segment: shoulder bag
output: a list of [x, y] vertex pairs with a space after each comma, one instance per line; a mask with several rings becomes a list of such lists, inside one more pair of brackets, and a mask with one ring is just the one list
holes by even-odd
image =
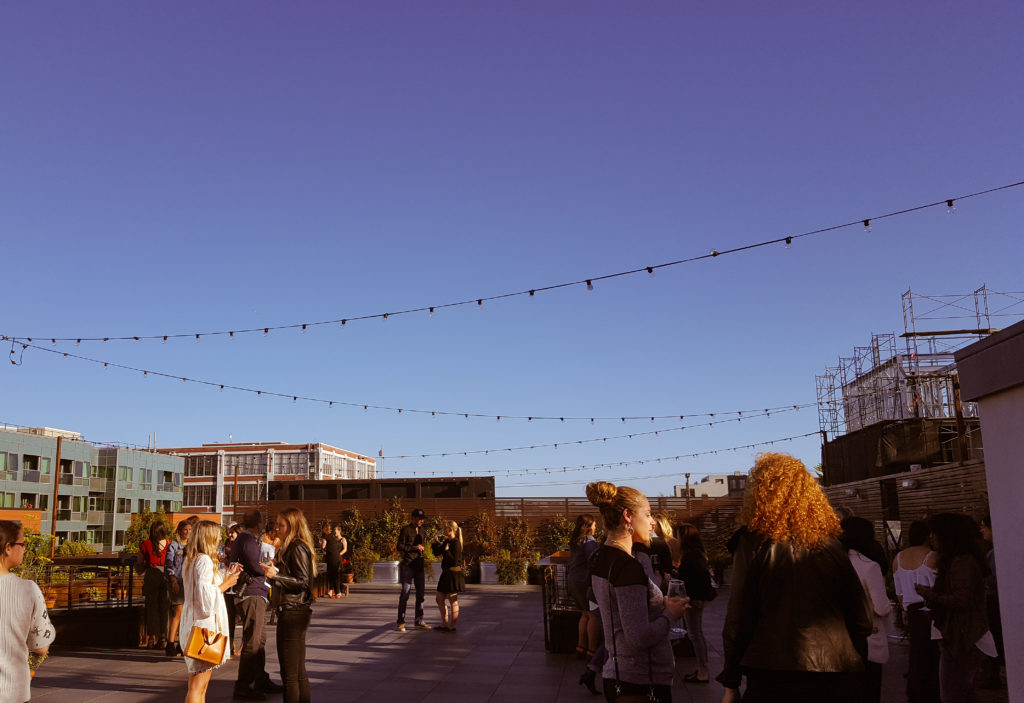
[[[225, 652], [227, 647], [228, 637], [219, 632], [193, 625], [183, 651], [183, 655], [219, 667], [225, 660]], [[221, 628], [219, 609], [216, 615], [217, 628]]]

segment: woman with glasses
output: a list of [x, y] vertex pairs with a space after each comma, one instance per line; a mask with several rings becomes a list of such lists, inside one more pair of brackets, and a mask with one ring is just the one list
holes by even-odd
[[45, 655], [54, 639], [54, 629], [48, 617], [44, 597], [37, 584], [12, 573], [11, 569], [21, 566], [26, 551], [25, 536], [18, 523], [0, 519], [0, 636], [4, 645], [0, 648], [0, 703], [22, 703], [30, 699], [30, 684], [29, 653]]

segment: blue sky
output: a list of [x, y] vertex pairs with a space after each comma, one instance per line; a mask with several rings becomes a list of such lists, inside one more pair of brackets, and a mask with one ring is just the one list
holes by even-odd
[[[660, 263], [866, 217], [1022, 180], [1022, 6], [1018, 3], [865, 3], [850, 7], [816, 4], [568, 3], [328, 3], [26, 4], [5, 6], [0, 27], [0, 225], [5, 295], [0, 334], [40, 337], [186, 333], [328, 320], [500, 294]], [[814, 376], [878, 332], [902, 331], [901, 292], [1022, 291], [1024, 187], [963, 202], [952, 217], [939, 208], [812, 238], [630, 277], [472, 307], [296, 331], [194, 341], [83, 343], [66, 351], [155, 371], [280, 392], [381, 405], [513, 415], [674, 415], [802, 404], [815, 401]], [[322, 441], [371, 455], [417, 454], [553, 443], [680, 426], [680, 422], [539, 423], [441, 418], [346, 409], [217, 390], [110, 369], [31, 350], [0, 373], [0, 422], [73, 428], [93, 440], [181, 446], [217, 441]], [[818, 416], [812, 409], [644, 438], [493, 455], [384, 461], [388, 473], [498, 471], [582, 465], [693, 453], [814, 432]], [[499, 479], [499, 495], [577, 495], [586, 480], [623, 478], [653, 495], [668, 494], [680, 479], [631, 477], [746, 469], [755, 449], [652, 465]], [[810, 466], [819, 461], [819, 441], [812, 437], [786, 445]]]

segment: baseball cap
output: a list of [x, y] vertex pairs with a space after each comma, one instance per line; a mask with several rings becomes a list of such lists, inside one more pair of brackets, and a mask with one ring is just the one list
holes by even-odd
[[425, 512], [419, 508], [415, 508], [411, 514], [413, 519], [425, 519]]

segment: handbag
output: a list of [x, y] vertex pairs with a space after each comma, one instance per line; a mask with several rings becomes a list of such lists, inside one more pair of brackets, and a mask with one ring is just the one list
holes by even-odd
[[198, 660], [217, 666], [223, 663], [228, 639], [226, 635], [194, 625], [191, 630], [183, 653], [185, 657], [189, 657]]

